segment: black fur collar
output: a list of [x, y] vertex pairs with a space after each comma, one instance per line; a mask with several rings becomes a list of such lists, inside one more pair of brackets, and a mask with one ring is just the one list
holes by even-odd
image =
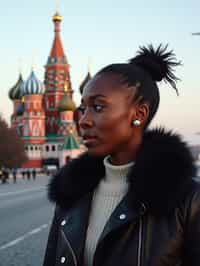
[[[150, 130], [145, 133], [143, 138], [143, 142], [138, 153], [137, 158], [133, 167], [128, 176], [130, 185], [129, 191], [131, 196], [132, 203], [137, 202], [142, 202], [148, 206], [149, 210], [156, 214], [165, 214], [174, 209], [185, 194], [195, 174], [195, 168], [192, 156], [187, 146], [176, 133], [175, 135], [170, 131], [166, 131], [162, 128]], [[69, 208], [78, 200], [86, 194], [94, 190], [105, 173], [103, 162], [103, 158], [95, 158], [85, 153], [60, 170], [60, 171], [50, 182], [48, 191], [49, 199], [64, 208]]]

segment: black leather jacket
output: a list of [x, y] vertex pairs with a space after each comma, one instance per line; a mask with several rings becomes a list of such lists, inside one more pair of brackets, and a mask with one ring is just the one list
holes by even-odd
[[[93, 266], [195, 266], [200, 265], [200, 187], [192, 178], [195, 174], [195, 170], [192, 157], [188, 149], [178, 136], [160, 129], [146, 132], [144, 136], [144, 140], [134, 165], [128, 177], [130, 186], [128, 193], [116, 208], [109, 219], [100, 237], [94, 256]], [[83, 266], [83, 256], [92, 192], [104, 174], [102, 158], [93, 158], [85, 154], [62, 169], [60, 173], [52, 180], [49, 189], [49, 196], [51, 200], [56, 202], [55, 214], [51, 228], [44, 262], [44, 266], [56, 266], [60, 265], [77, 266]]]

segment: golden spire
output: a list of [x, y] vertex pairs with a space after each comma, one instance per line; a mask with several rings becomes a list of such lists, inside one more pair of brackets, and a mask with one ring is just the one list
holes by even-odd
[[58, 13], [59, 1], [60, 0], [55, 0], [55, 9], [56, 13]]
[[70, 134], [73, 134], [74, 133], [72, 128], [70, 128], [69, 131]]
[[18, 70], [19, 74], [22, 74], [22, 58], [18, 58]]
[[60, 0], [55, 0], [55, 9], [56, 11], [54, 17], [53, 15], [53, 20], [54, 22], [59, 21], [61, 22], [62, 20], [62, 15], [61, 17], [58, 11], [59, 1]]
[[66, 80], [64, 86], [64, 91], [67, 92], [69, 87], [68, 84], [68, 82]]
[[32, 71], [33, 73], [36, 68], [35, 60], [36, 62], [35, 58], [35, 54], [33, 54], [32, 57], [31, 69], [31, 73]]
[[35, 64], [33, 63], [32, 62], [31, 68], [31, 72], [34, 72], [35, 68]]
[[91, 67], [91, 60], [92, 62], [90, 55], [88, 58], [88, 73], [90, 73]]

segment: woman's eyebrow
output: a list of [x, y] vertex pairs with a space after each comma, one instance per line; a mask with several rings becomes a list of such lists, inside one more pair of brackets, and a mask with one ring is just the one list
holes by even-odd
[[[93, 101], [97, 99], [98, 98], [106, 98], [106, 96], [101, 94], [94, 94], [96, 95], [92, 95], [88, 97], [88, 100]], [[82, 104], [84, 102], [84, 98], [82, 98], [81, 101]]]

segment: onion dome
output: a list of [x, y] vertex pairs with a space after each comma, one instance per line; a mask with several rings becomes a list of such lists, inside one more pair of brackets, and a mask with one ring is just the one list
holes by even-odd
[[10, 89], [9, 94], [9, 98], [12, 100], [18, 100], [18, 99], [20, 100], [22, 98], [23, 94], [23, 79], [21, 73], [20, 73], [17, 83]]
[[79, 149], [79, 145], [77, 141], [73, 135], [73, 134], [70, 133], [65, 139], [64, 144], [64, 149], [69, 150]]
[[92, 78], [90, 73], [88, 70], [88, 73], [84, 80], [82, 82], [79, 88], [80, 93], [82, 94], [83, 92], [83, 90], [88, 81], [92, 79], [90, 78]]
[[61, 100], [58, 106], [58, 109], [60, 112], [65, 111], [72, 111], [74, 112], [76, 108], [76, 106], [73, 100], [66, 94], [65, 94]]
[[54, 22], [58, 21], [62, 21], [62, 16], [57, 12], [56, 12], [52, 19]]
[[16, 115], [18, 116], [22, 116], [24, 112], [24, 102], [22, 102], [18, 107], [16, 111]]
[[37, 78], [33, 70], [28, 78], [24, 83], [23, 90], [23, 94], [25, 95], [42, 94], [44, 91], [44, 86], [42, 82]]

